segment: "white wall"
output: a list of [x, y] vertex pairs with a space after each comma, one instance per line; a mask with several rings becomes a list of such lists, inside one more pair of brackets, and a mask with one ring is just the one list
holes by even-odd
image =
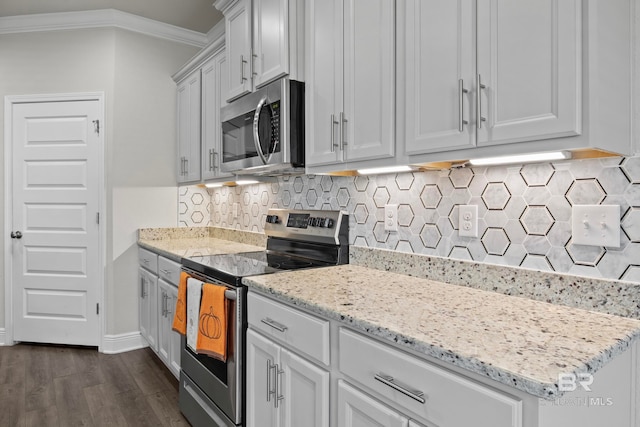
[[[137, 262], [134, 231], [141, 227], [176, 226], [177, 220], [175, 168], [175, 86], [170, 76], [197, 52], [197, 48], [116, 29], [80, 30], [0, 35], [0, 96], [33, 94], [102, 91], [106, 94], [105, 118], [106, 222], [107, 232], [106, 275], [107, 335], [137, 331]], [[4, 282], [0, 286], [0, 328], [4, 326]], [[4, 136], [3, 126], [0, 122], [0, 138]], [[0, 278], [5, 274], [0, 264]], [[0, 257], [5, 256], [0, 247]], [[5, 178], [2, 170], [0, 181]]]

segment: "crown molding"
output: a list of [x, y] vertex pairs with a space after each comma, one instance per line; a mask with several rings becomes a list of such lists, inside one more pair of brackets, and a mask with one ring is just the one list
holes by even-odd
[[225, 33], [225, 19], [222, 19], [213, 27], [207, 32], [206, 36], [208, 43], [213, 43], [217, 41], [222, 38], [224, 39]]
[[114, 27], [193, 46], [201, 48], [205, 47], [209, 41], [206, 34], [201, 33], [113, 9], [103, 9], [101, 10], [40, 14], [0, 17], [0, 34], [23, 33], [34, 32], [93, 28]]

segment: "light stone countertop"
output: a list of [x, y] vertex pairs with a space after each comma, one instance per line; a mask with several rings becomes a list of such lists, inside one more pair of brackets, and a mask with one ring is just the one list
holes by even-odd
[[595, 372], [617, 355], [625, 351], [640, 335], [640, 321], [633, 319], [568, 307], [461, 286], [353, 265], [293, 271], [245, 278], [243, 283], [275, 298], [349, 325], [353, 328], [395, 344], [455, 365], [542, 398], [554, 399], [562, 395], [557, 384], [558, 375], [564, 373]]
[[261, 251], [265, 249], [266, 237], [263, 233], [258, 233], [212, 227], [177, 227], [175, 228], [155, 228], [139, 229], [137, 242], [140, 247], [150, 250], [177, 262], [181, 262], [181, 258], [186, 257], [208, 255], [229, 254], [245, 252]]

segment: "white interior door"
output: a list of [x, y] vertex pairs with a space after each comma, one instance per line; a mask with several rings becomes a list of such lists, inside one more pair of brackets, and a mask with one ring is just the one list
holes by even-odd
[[100, 329], [98, 309], [100, 282], [100, 236], [97, 216], [100, 208], [101, 162], [101, 146], [100, 127], [101, 100], [18, 103], [12, 105], [12, 191], [13, 195], [12, 218], [12, 288], [14, 341], [22, 341], [95, 346], [99, 344]]

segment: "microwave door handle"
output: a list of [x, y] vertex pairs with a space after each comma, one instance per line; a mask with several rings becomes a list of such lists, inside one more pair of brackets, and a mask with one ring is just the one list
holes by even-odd
[[258, 129], [259, 123], [259, 119], [261, 111], [267, 101], [267, 97], [263, 97], [258, 104], [254, 116], [253, 125], [253, 129], [254, 143], [258, 154], [262, 160], [265, 165], [268, 164], [268, 160], [262, 150], [260, 142]]

